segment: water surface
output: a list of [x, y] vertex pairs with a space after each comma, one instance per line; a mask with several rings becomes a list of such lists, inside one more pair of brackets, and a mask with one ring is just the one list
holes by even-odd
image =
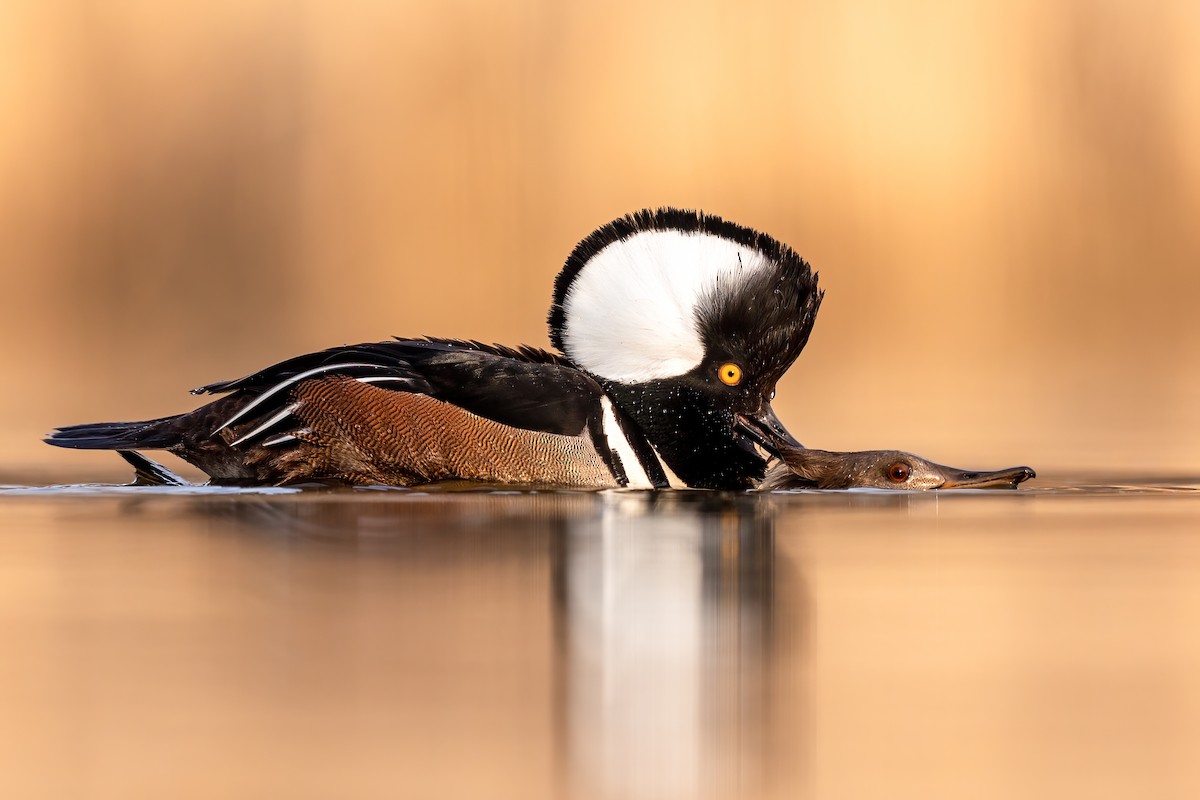
[[103, 486], [0, 486], [0, 795], [7, 797], [503, 797], [520, 798], [889, 797], [1195, 797], [1200, 785], [1200, 479], [1128, 477], [1038, 481], [1017, 491], [941, 493], [815, 492], [779, 494], [146, 489]]

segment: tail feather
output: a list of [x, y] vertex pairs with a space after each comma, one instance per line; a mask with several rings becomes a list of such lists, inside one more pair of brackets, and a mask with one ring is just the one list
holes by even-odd
[[43, 441], [54, 446], [77, 449], [108, 449], [121, 450], [144, 449], [167, 449], [180, 442], [180, 432], [174, 424], [182, 415], [138, 422], [95, 423], [60, 427]]

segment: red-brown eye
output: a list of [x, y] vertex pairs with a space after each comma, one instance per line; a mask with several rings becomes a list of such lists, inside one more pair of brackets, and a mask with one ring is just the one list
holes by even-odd
[[888, 477], [893, 481], [899, 483], [906, 481], [910, 477], [911, 471], [909, 466], [903, 462], [897, 462], [888, 467]]

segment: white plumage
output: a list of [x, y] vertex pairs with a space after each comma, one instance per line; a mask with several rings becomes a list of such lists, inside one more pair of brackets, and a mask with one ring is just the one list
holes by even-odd
[[705, 349], [698, 327], [697, 312], [701, 299], [717, 291], [728, 293], [748, 275], [771, 266], [760, 252], [708, 232], [649, 230], [609, 244], [587, 262], [569, 288], [564, 303], [563, 349], [578, 365], [595, 374], [624, 383], [639, 383], [682, 375], [702, 363]]

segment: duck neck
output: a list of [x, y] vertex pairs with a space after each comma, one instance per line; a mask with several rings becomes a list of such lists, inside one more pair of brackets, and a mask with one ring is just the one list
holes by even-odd
[[685, 382], [664, 380], [630, 385], [601, 381], [606, 392], [620, 410], [632, 420], [672, 472], [690, 488], [737, 490], [755, 488], [764, 478], [766, 462], [755, 453], [740, 446], [733, 431], [732, 412], [714, 408], [709, 400]]

